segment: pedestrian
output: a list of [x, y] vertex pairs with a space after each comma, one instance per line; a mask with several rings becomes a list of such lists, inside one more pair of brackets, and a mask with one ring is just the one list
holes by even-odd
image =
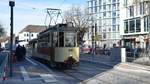
[[106, 52], [106, 45], [105, 43], [103, 47], [102, 54], [104, 54], [105, 56]]
[[22, 51], [23, 59], [24, 61], [26, 54], [26, 49], [24, 45], [22, 47]]
[[21, 61], [22, 54], [21, 53], [21, 47], [18, 43], [18, 45], [15, 52], [17, 59], [17, 61]]

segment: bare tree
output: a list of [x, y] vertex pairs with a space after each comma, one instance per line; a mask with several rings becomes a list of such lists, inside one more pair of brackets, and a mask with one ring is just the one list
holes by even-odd
[[4, 26], [3, 28], [2, 24], [0, 24], [0, 37], [2, 37], [6, 32], [4, 30]]
[[89, 23], [88, 21], [89, 19], [88, 13], [86, 9], [82, 9], [78, 6], [73, 6], [71, 7], [67, 10], [64, 12], [64, 18], [66, 22], [72, 22], [73, 23], [75, 27], [79, 28], [78, 37], [78, 44], [82, 44], [80, 43], [83, 42], [83, 38], [84, 34], [88, 31]]

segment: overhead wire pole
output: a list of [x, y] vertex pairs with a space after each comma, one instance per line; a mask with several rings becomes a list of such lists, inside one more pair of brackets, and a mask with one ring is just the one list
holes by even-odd
[[[95, 21], [94, 22], [95, 17], [93, 9], [92, 12], [92, 52], [93, 60], [96, 53], [95, 52], [96, 39], [95, 37], [96, 31], [96, 27], [97, 25]], [[95, 1], [97, 0], [92, 0]]]
[[49, 27], [50, 27], [52, 22], [54, 22], [54, 24], [56, 24], [59, 16], [61, 15], [61, 9], [50, 8], [46, 8], [47, 13], [49, 16]]
[[149, 48], [148, 53], [149, 57], [150, 55], [150, 1], [148, 0], [148, 28], [149, 32], [148, 36], [149, 40], [149, 47], [148, 50]]
[[12, 67], [12, 63], [13, 49], [13, 7], [15, 6], [15, 2], [10, 0], [9, 3], [10, 9], [11, 7], [10, 13], [11, 17], [10, 20], [11, 20], [10, 27], [11, 25], [10, 32], [10, 39], [11, 43], [10, 48], [10, 59], [9, 57], [10, 65], [10, 77], [12, 77], [12, 72], [13, 74]]
[[94, 16], [94, 12], [92, 15], [92, 25], [91, 23], [92, 26], [92, 30], [91, 28], [92, 32], [91, 30], [92, 34], [92, 57], [94, 60], [95, 52], [95, 31], [96, 33], [95, 29], [96, 23], [95, 25]]

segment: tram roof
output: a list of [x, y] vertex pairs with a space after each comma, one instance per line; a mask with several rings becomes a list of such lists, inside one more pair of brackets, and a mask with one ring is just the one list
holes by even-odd
[[74, 25], [62, 24], [58, 24], [54, 26], [51, 26], [47, 29], [46, 30], [39, 33], [40, 34], [45, 34], [51, 32], [66, 32], [64, 31], [69, 32], [77, 32], [78, 30], [78, 28], [73, 26]]

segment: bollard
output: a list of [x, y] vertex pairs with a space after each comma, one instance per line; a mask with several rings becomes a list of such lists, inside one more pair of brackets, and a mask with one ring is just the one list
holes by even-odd
[[4, 68], [3, 80], [4, 82], [6, 79], [6, 73], [8, 69], [7, 70], [7, 65], [5, 65]]

